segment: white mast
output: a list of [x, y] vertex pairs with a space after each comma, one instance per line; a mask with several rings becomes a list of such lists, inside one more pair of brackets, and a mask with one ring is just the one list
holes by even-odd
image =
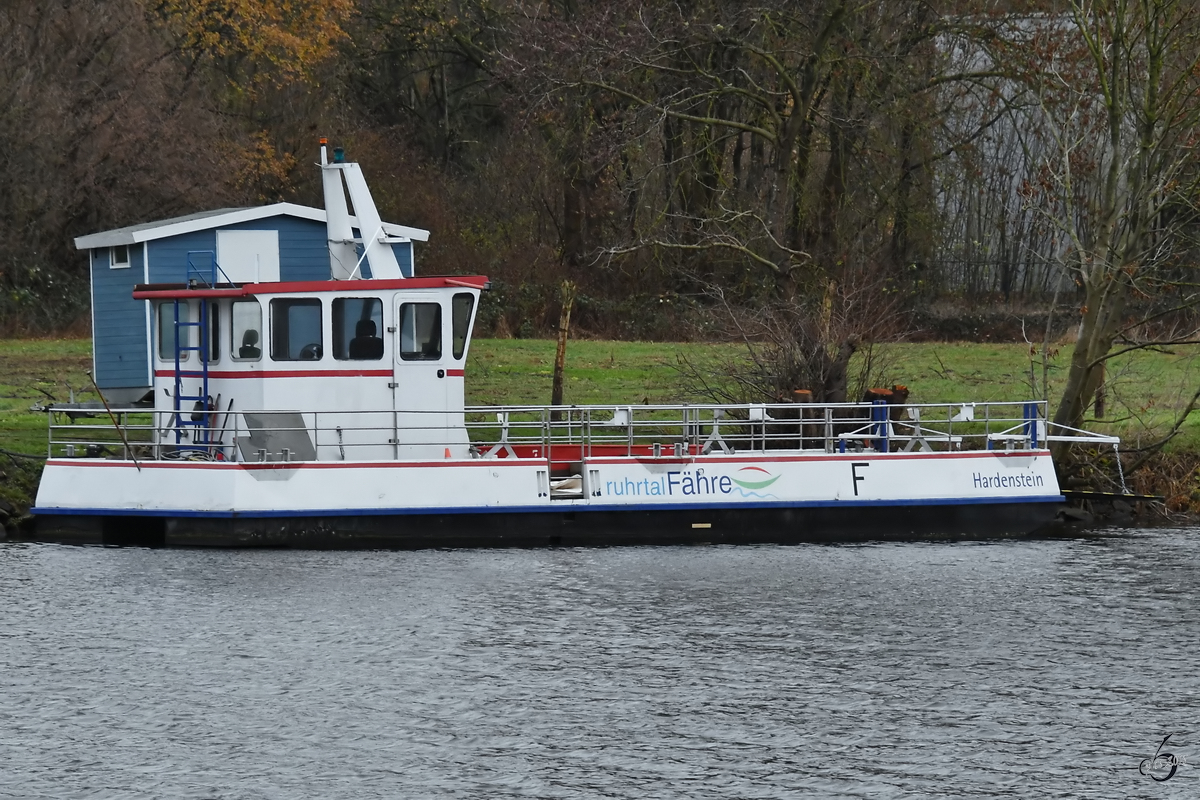
[[[326, 139], [321, 139], [321, 164], [331, 266], [331, 277], [334, 281], [361, 278], [355, 243], [361, 243], [373, 278], [394, 279], [404, 277], [390, 244], [408, 240], [387, 236], [362, 172], [357, 163], [341, 161], [341, 149], [335, 150], [333, 163], [327, 162]], [[351, 199], [362, 237], [357, 239], [353, 235], [343, 185], [343, 178]]]

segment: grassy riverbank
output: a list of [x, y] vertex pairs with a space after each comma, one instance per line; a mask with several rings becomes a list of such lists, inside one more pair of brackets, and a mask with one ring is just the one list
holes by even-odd
[[[890, 345], [876, 349], [876, 384], [904, 383], [910, 387], [912, 402], [1013, 401], [1032, 397], [1028, 347], [1020, 344], [930, 343]], [[682, 356], [697, 364], [736, 363], [746, 352], [738, 345], [573, 341], [568, 350], [565, 402], [580, 404], [653, 403], [695, 399], [676, 366]], [[54, 401], [97, 400], [86, 372], [90, 367], [90, 340], [66, 340], [0, 340], [0, 450], [37, 456], [46, 452], [46, 415], [30, 407]], [[1117, 359], [1110, 365], [1109, 418], [1088, 423], [1090, 428], [1122, 435], [1126, 453], [1160, 438], [1200, 385], [1200, 361], [1186, 353], [1142, 353]], [[549, 403], [555, 342], [543, 340], [481, 340], [473, 343], [467, 369], [467, 404], [476, 405], [499, 403], [536, 404]], [[1169, 495], [1177, 508], [1200, 503], [1200, 492], [1192, 466], [1200, 457], [1200, 416], [1198, 412], [1145, 472], [1133, 478], [1138, 491]], [[38, 460], [0, 454], [0, 497], [21, 509], [28, 507], [40, 468]], [[1064, 349], [1049, 369], [1049, 397], [1055, 398], [1069, 355]], [[1032, 373], [1041, 382], [1041, 364], [1035, 364]]]

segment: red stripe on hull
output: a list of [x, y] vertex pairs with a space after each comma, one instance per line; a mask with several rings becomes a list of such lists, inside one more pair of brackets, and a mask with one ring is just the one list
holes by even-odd
[[[808, 456], [700, 456], [678, 459], [673, 457], [653, 458], [639, 455], [623, 458], [590, 458], [585, 461], [591, 465], [617, 465], [649, 461], [660, 464], [701, 464], [724, 465], [767, 463], [808, 463], [820, 461], [861, 461], [865, 459], [930, 460], [995, 457], [1002, 458], [1042, 456], [1049, 457], [1049, 450], [1010, 452], [981, 451], [970, 453], [878, 453], [828, 454]], [[459, 467], [523, 467], [546, 463], [546, 456], [529, 456], [515, 459], [507, 458], [419, 461], [324, 462], [189, 462], [140, 461], [141, 468], [194, 469], [393, 469]], [[133, 461], [112, 461], [100, 459], [50, 459], [46, 465], [96, 467], [132, 467]], [[556, 464], [580, 460], [570, 455], [555, 452], [551, 460]]]
[[[392, 377], [394, 373], [390, 370], [373, 370], [360, 369], [356, 370], [298, 370], [248, 371], [208, 371], [208, 377], [212, 379], [286, 378], [335, 377]], [[174, 377], [174, 370], [155, 370], [155, 377]], [[200, 377], [202, 373], [195, 370], [182, 371], [184, 378]]]

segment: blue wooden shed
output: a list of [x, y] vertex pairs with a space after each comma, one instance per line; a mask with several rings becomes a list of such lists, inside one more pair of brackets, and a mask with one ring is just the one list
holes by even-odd
[[[75, 246], [89, 253], [92, 300], [93, 367], [97, 384], [111, 402], [134, 402], [152, 389], [153, 316], [149, 301], [132, 299], [133, 287], [140, 284], [181, 283], [188, 281], [189, 263], [219, 265], [218, 280], [236, 283], [329, 280], [331, 250], [325, 210], [291, 203], [279, 203], [260, 207], [220, 209], [76, 237]], [[428, 231], [384, 222], [381, 228], [405, 278], [414, 275], [413, 241], [428, 241]], [[361, 257], [354, 267], [362, 278], [371, 278], [369, 260]], [[349, 217], [355, 238], [362, 239], [356, 217]], [[357, 245], [358, 256], [362, 256], [362, 244]]]

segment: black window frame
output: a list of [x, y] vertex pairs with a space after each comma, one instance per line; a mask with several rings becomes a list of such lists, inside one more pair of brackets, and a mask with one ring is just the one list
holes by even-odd
[[221, 358], [221, 352], [220, 321], [221, 315], [218, 301], [210, 301], [208, 306], [207, 321], [209, 328], [209, 341], [208, 363], [218, 363]]
[[[334, 298], [331, 303], [332, 351], [334, 359], [341, 361], [362, 361], [383, 360], [385, 354], [382, 348], [384, 344], [383, 333], [383, 298], [372, 296], [362, 297], [342, 297]], [[379, 338], [381, 348], [378, 356], [352, 358], [349, 351], [352, 342], [359, 337], [346, 335], [346, 318], [344, 310], [348, 301], [362, 301], [372, 304], [373, 310], [370, 320], [376, 324], [375, 338]], [[359, 321], [366, 318], [362, 318], [360, 309]]]
[[[468, 292], [454, 294], [451, 300], [452, 332], [452, 355], [455, 360], [462, 360], [465, 354], [470, 331], [471, 322], [474, 310], [475, 295]], [[467, 302], [464, 316], [460, 317], [459, 312], [459, 302], [464, 298]]]
[[[408, 361], [441, 361], [443, 356], [442, 335], [442, 303], [435, 301], [405, 301], [400, 304], [398, 316], [398, 336], [399, 340], [398, 351], [401, 360]], [[431, 330], [436, 332], [436, 353], [430, 352], [433, 341], [422, 342], [419, 350], [405, 350], [403, 344], [404, 340], [405, 310], [411, 306], [415, 307], [424, 306], [433, 306], [436, 310], [436, 320]]]
[[[245, 298], [232, 301], [230, 305], [230, 329], [231, 357], [233, 361], [248, 362], [262, 361], [265, 342], [263, 321], [262, 304], [255, 298]], [[252, 329], [247, 327], [239, 332], [236, 326], [237, 315], [234, 310], [240, 305], [252, 305], [258, 310], [258, 318], [256, 330], [258, 334], [258, 340], [256, 344], [249, 347], [257, 347], [259, 353], [257, 357], [244, 357], [240, 355], [241, 349], [244, 345], [239, 339], [244, 340], [244, 333]]]
[[[167, 300], [157, 303], [158, 320], [156, 325], [157, 353], [158, 361], [174, 363], [175, 358], [174, 323], [174, 300]], [[183, 322], [193, 322], [198, 311], [191, 300], [180, 300], [181, 310], [184, 314]], [[185, 346], [194, 346], [194, 341], [198, 338], [194, 332], [198, 329], [188, 324], [184, 329], [186, 339]], [[185, 350], [179, 354], [181, 363], [190, 360], [191, 350]]]
[[[302, 297], [297, 298], [288, 297], [270, 299], [270, 360], [278, 362], [314, 361], [323, 361], [324, 327], [324, 319], [323, 304], [320, 298]], [[301, 345], [298, 354], [294, 357], [290, 355], [292, 348], [290, 311], [294, 308], [317, 308], [318, 340], [314, 342], [310, 340]], [[316, 345], [316, 358], [304, 357], [304, 352]], [[284, 346], [283, 355], [278, 355], [281, 342]], [[287, 309], [286, 313], [280, 314], [278, 309]]]

